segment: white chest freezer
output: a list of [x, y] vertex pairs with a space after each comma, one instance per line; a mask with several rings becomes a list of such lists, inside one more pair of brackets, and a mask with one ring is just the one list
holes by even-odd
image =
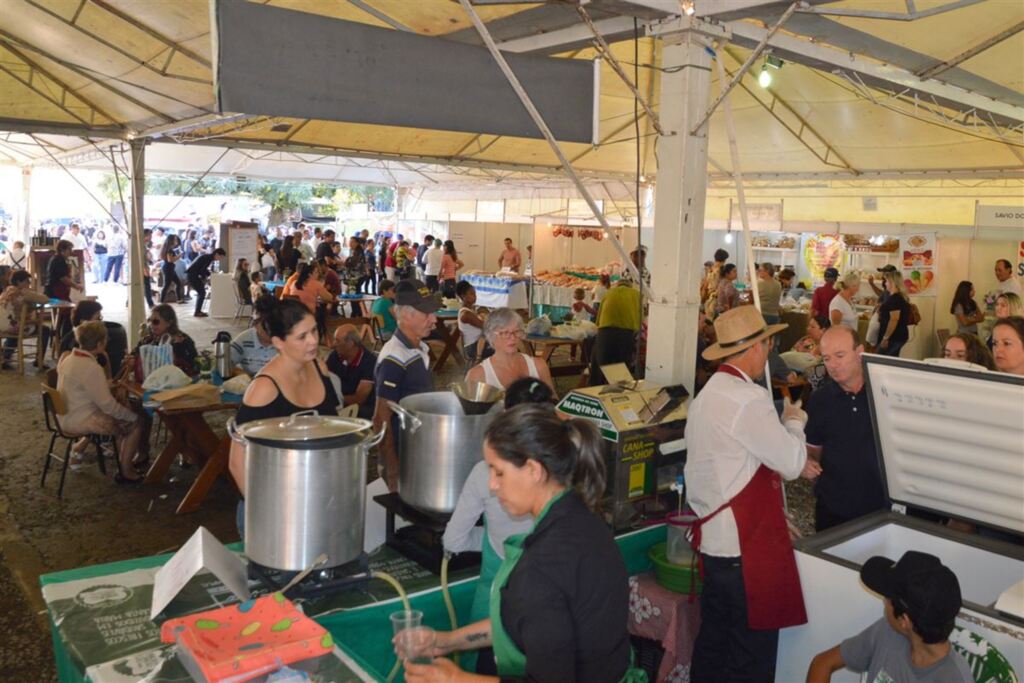
[[[796, 557], [809, 620], [805, 625], [781, 631], [776, 680], [783, 683], [804, 681], [812, 656], [853, 636], [883, 616], [883, 601], [860, 584], [859, 569], [868, 558], [880, 554], [896, 561], [909, 549], [933, 554], [956, 573], [964, 602], [956, 624], [983, 637], [1004, 655], [1024, 681], [1024, 612], [1017, 594], [1024, 579], [1024, 547], [1006, 538], [1008, 532], [1024, 535], [1024, 378], [998, 373], [938, 366], [924, 362], [865, 355], [867, 390], [884, 483], [894, 511], [876, 513], [796, 542]], [[903, 513], [908, 507], [973, 522], [995, 534], [966, 534]], [[833, 676], [833, 682], [860, 680], [858, 676], [846, 670]]]

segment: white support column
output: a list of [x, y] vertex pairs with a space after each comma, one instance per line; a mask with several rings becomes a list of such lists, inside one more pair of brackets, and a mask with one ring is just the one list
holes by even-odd
[[129, 253], [130, 264], [129, 309], [128, 336], [130, 349], [138, 343], [140, 325], [145, 321], [146, 313], [143, 277], [145, 265], [143, 236], [144, 218], [145, 156], [146, 139], [137, 138], [130, 141], [131, 161], [131, 199]]
[[32, 169], [30, 165], [21, 166], [22, 184], [22, 189], [18, 213], [17, 229], [15, 231], [17, 238], [25, 242], [27, 249], [30, 244], [31, 234], [31, 191]]
[[664, 43], [662, 66], [682, 68], [672, 72], [661, 71], [660, 108], [663, 128], [671, 133], [658, 139], [658, 159], [653, 248], [648, 258], [652, 268], [652, 288], [661, 295], [650, 304], [646, 378], [658, 384], [684, 384], [691, 394], [694, 388], [699, 292], [703, 272], [702, 255], [708, 155], [706, 122], [694, 135], [689, 134], [706, 113], [710, 97], [711, 56], [705, 48], [711, 39], [699, 29], [704, 26], [701, 22], [684, 19], [678, 23], [680, 30], [660, 35]]

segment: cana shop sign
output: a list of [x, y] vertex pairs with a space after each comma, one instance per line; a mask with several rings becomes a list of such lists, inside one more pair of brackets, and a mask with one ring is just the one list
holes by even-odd
[[618, 432], [600, 401], [586, 395], [575, 393], [569, 393], [558, 405], [558, 409], [565, 414], [590, 420], [597, 426], [603, 438], [610, 441], [618, 441]]

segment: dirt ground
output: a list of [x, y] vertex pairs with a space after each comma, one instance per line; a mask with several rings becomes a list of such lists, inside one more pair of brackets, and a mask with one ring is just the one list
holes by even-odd
[[[221, 479], [197, 513], [177, 516], [174, 511], [198, 470], [173, 467], [167, 482], [139, 487], [124, 487], [101, 475], [94, 462], [69, 473], [62, 501], [55, 496], [59, 475], [52, 470], [43, 489], [39, 483], [49, 436], [45, 429], [39, 387], [42, 377], [29, 368], [23, 377], [10, 370], [0, 371], [0, 587], [0, 631], [5, 637], [0, 649], [0, 681], [56, 681], [49, 625], [38, 584], [40, 574], [177, 550], [202, 524], [224, 543], [239, 540], [233, 517], [238, 496], [232, 485]], [[226, 319], [193, 319], [189, 303], [177, 307], [182, 329], [193, 337], [200, 349], [208, 348], [219, 330], [240, 331], [245, 326]], [[108, 284], [97, 291], [104, 304], [104, 319], [126, 324], [125, 288]], [[808, 486], [790, 487], [790, 506], [797, 510], [802, 527], [808, 527], [812, 500]], [[439, 388], [461, 378], [462, 370], [450, 362], [436, 383]], [[221, 432], [228, 413], [213, 413], [207, 419]], [[558, 382], [562, 394], [573, 386], [576, 378]], [[153, 453], [158, 453], [163, 441], [154, 444]]]

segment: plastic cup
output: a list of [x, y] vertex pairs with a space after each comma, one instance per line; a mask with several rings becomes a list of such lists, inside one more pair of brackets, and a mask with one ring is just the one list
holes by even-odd
[[396, 636], [395, 642], [396, 652], [399, 659], [417, 664], [430, 664], [433, 660], [433, 655], [436, 639], [436, 632], [428, 627], [421, 626], [402, 630]]
[[390, 615], [390, 619], [393, 627], [393, 635], [397, 636], [401, 632], [405, 630], [419, 628], [422, 624], [423, 613], [418, 610], [401, 610]]

